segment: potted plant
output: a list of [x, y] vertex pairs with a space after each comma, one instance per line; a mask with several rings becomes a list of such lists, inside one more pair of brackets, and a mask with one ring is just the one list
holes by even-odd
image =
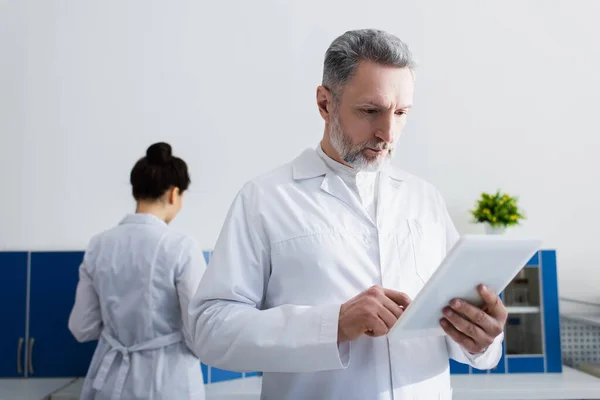
[[470, 211], [474, 219], [473, 222], [478, 223], [482, 223], [485, 225], [486, 233], [493, 234], [502, 234], [506, 228], [519, 224], [525, 217], [520, 210], [517, 204], [518, 198], [509, 195], [497, 190], [496, 193], [482, 193], [474, 209]]

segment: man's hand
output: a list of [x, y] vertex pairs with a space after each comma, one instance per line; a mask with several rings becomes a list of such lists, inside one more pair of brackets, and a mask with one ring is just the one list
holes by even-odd
[[375, 337], [385, 335], [402, 314], [404, 309], [408, 306], [411, 300], [405, 293], [383, 288], [378, 286], [373, 286], [348, 301], [341, 306], [338, 325], [338, 344], [342, 342], [354, 340], [364, 334]]
[[478, 288], [479, 293], [485, 303], [481, 309], [474, 306], [461, 299], [456, 299], [451, 302], [449, 307], [444, 308], [443, 313], [445, 317], [441, 319], [440, 323], [445, 332], [455, 341], [468, 351], [474, 354], [480, 353], [486, 350], [489, 345], [491, 345], [495, 338], [502, 333], [508, 316], [507, 310], [498, 295], [481, 285]]

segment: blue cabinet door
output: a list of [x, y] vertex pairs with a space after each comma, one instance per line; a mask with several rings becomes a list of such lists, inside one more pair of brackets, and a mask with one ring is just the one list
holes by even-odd
[[556, 251], [552, 250], [545, 250], [541, 252], [542, 265], [543, 303], [544, 332], [545, 342], [546, 368], [546, 372], [551, 373], [562, 373], [562, 357], [559, 303], [557, 270], [556, 255]]
[[506, 360], [506, 352], [505, 343], [503, 340], [502, 345], [502, 354], [500, 359], [496, 367], [490, 370], [490, 373], [497, 374], [505, 374], [506, 372], [506, 365], [507, 361]]
[[24, 377], [26, 342], [26, 308], [28, 252], [0, 252], [0, 303], [3, 311], [1, 320], [0, 339], [0, 378]]
[[471, 370], [470, 366], [467, 364], [460, 363], [450, 358], [449, 363], [450, 374], [470, 374]]
[[68, 328], [68, 319], [74, 303], [76, 288], [78, 281], [78, 270], [83, 258], [83, 252], [32, 252], [31, 257], [30, 290], [30, 339], [28, 345], [31, 350], [30, 359], [31, 369], [29, 373], [29, 377], [78, 377], [85, 376], [96, 346], [96, 341], [81, 344], [73, 337]]
[[229, 371], [211, 367], [210, 370], [210, 383], [214, 383], [219, 382], [242, 378], [243, 374], [239, 372]]
[[544, 356], [512, 356], [508, 355], [507, 358], [508, 369], [508, 373], [545, 373], [544, 360]]

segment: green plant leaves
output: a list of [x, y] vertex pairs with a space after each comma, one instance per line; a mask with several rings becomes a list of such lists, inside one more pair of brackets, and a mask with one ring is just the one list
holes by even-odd
[[482, 193], [479, 200], [476, 203], [476, 207], [470, 211], [475, 223], [488, 223], [493, 226], [511, 226], [519, 224], [525, 217], [518, 207], [518, 198], [509, 195], [497, 190], [496, 193]]

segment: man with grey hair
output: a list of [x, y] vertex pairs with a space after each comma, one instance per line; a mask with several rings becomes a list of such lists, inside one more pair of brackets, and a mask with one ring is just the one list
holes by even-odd
[[347, 32], [335, 40], [326, 53], [322, 86], [317, 87], [317, 107], [325, 123], [324, 137], [316, 149], [307, 149], [295, 160], [247, 183], [233, 201], [203, 280], [190, 304], [191, 329], [196, 353], [209, 365], [235, 371], [263, 371], [261, 399], [428, 399], [450, 399], [449, 358], [482, 369], [491, 369], [499, 362], [507, 311], [496, 294], [482, 286], [479, 291], [486, 304], [481, 310], [459, 299], [446, 306], [440, 323], [447, 336], [434, 335], [399, 341], [386, 335], [459, 237], [440, 194], [431, 184], [389, 165], [413, 100], [414, 66], [409, 48], [394, 35], [374, 29]]

